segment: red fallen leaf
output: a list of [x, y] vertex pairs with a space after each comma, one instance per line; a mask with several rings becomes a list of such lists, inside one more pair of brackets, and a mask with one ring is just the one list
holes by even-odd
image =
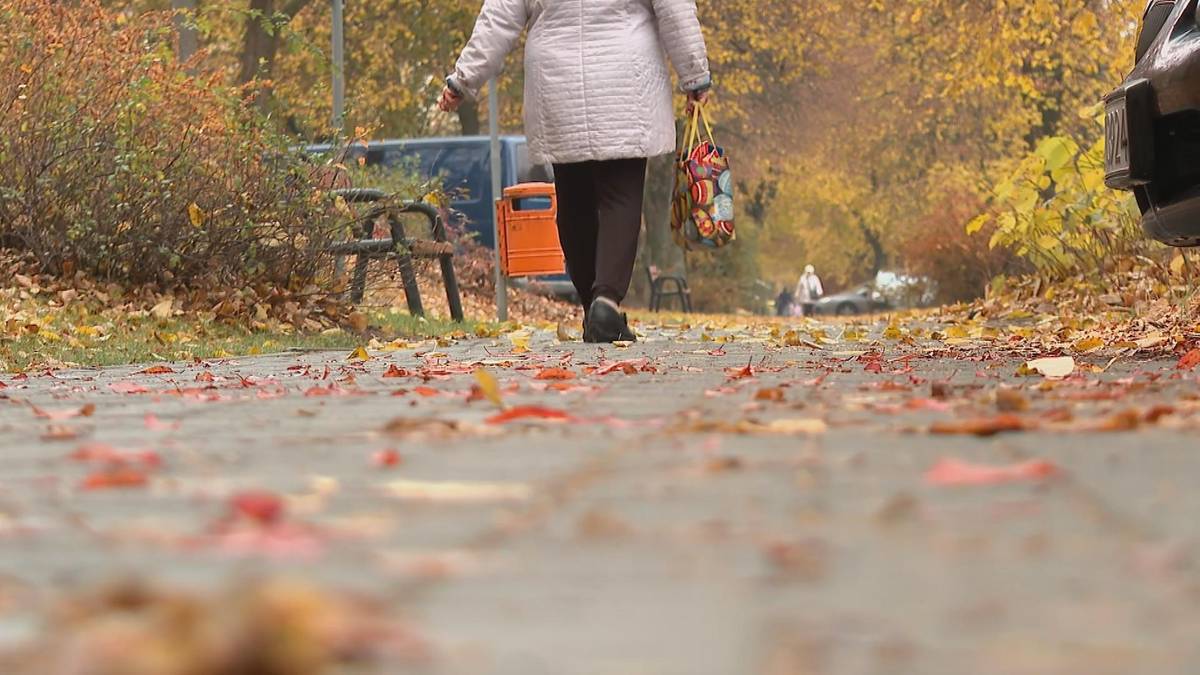
[[81, 489], [90, 491], [110, 489], [120, 489], [142, 487], [148, 483], [148, 476], [144, 470], [130, 466], [117, 464], [95, 472], [87, 476], [80, 485]]
[[89, 417], [93, 415], [96, 409], [94, 404], [89, 403], [78, 409], [48, 411], [32, 405], [32, 409], [36, 417], [55, 421], [59, 421], [81, 417]]
[[545, 389], [561, 393], [582, 392], [587, 392], [600, 391], [600, 388], [583, 385], [573, 384], [559, 381], [560, 382], [551, 382]]
[[886, 380], [879, 382], [872, 383], [862, 388], [865, 390], [875, 390], [885, 392], [912, 392], [912, 387], [906, 384], [900, 383], [893, 380]]
[[755, 396], [755, 401], [764, 401], [781, 403], [786, 401], [786, 394], [782, 388], [766, 388], [758, 391]]
[[1146, 423], [1154, 424], [1157, 423], [1164, 417], [1174, 415], [1178, 412], [1174, 407], [1167, 405], [1159, 405], [1152, 408], [1144, 414], [1143, 418]]
[[989, 466], [972, 464], [955, 459], [942, 459], [924, 475], [927, 483], [939, 486], [968, 486], [991, 485], [1028, 481], [1042, 481], [1062, 476], [1063, 470], [1055, 464], [1045, 460], [1035, 460], [1007, 466]]
[[144, 417], [144, 424], [147, 429], [153, 431], [172, 431], [180, 428], [182, 422], [163, 422], [155, 415], [147, 413]]
[[372, 464], [377, 467], [382, 468], [390, 468], [398, 466], [403, 462], [402, 458], [399, 452], [393, 449], [387, 449], [375, 453], [372, 457]]
[[388, 368], [382, 377], [387, 378], [406, 378], [411, 376], [410, 372], [401, 368], [394, 364], [390, 364]]
[[64, 441], [77, 439], [79, 435], [79, 431], [75, 428], [63, 425], [50, 425], [41, 437], [42, 440], [51, 441]]
[[819, 387], [825, 382], [832, 373], [832, 371], [826, 371], [819, 376], [813, 379], [804, 382], [803, 385], [807, 387]]
[[215, 381], [215, 377], [210, 371], [206, 371], [198, 374], [195, 378], [195, 382], [206, 383], [212, 383]]
[[1177, 367], [1181, 370], [1193, 370], [1200, 366], [1200, 348], [1191, 350], [1181, 358]]
[[350, 394], [349, 390], [342, 388], [336, 382], [327, 387], [315, 386], [306, 390], [303, 395], [306, 397], [335, 397], [346, 396]]
[[547, 368], [542, 370], [535, 376], [534, 380], [570, 380], [576, 378], [576, 374], [572, 371], [560, 368]]
[[136, 374], [149, 375], [174, 374], [176, 371], [169, 367], [162, 365], [158, 365], [140, 371]]
[[147, 468], [157, 468], [163, 466], [161, 456], [156, 452], [147, 450], [137, 452], [123, 451], [109, 445], [101, 443], [90, 443], [80, 447], [70, 455], [69, 459], [79, 462], [108, 464], [113, 465], [130, 465], [139, 464]]
[[441, 395], [441, 391], [430, 387], [420, 386], [411, 390], [415, 393], [420, 396], [428, 398], [435, 397]]
[[522, 420], [537, 419], [555, 422], [571, 422], [576, 421], [574, 417], [563, 411], [537, 406], [525, 406], [511, 409], [488, 418], [485, 423], [496, 425]]
[[630, 360], [617, 362], [597, 369], [591, 374], [598, 376], [604, 376], [616, 372], [621, 372], [627, 375], [631, 375], [640, 372], [657, 372], [656, 369], [649, 365], [649, 361], [645, 359], [641, 360]]
[[994, 417], [935, 423], [930, 429], [930, 433], [945, 435], [971, 435], [983, 437], [993, 436], [1001, 433], [1023, 431], [1033, 428], [1033, 423], [1015, 415], [1003, 414]]
[[235, 494], [230, 501], [231, 512], [233, 516], [242, 518], [266, 526], [275, 524], [281, 521], [284, 515], [285, 507], [282, 498], [273, 493], [262, 491], [252, 491]]
[[122, 381], [109, 384], [109, 389], [115, 393], [122, 394], [138, 394], [147, 393], [151, 390], [142, 385], [133, 382], [125, 381]]
[[286, 522], [262, 524], [239, 519], [216, 524], [209, 533], [185, 542], [186, 546], [215, 551], [225, 555], [241, 557], [256, 557], [263, 556], [291, 561], [316, 559], [325, 551], [329, 537], [322, 531], [309, 525]]
[[921, 410], [941, 412], [945, 412], [951, 410], [952, 406], [944, 401], [933, 399], [915, 398], [917, 399], [911, 399], [904, 404], [907, 409], [917, 411]]
[[0, 390], [2, 390], [8, 388], [6, 384], [2, 381], [0, 381]]
[[726, 374], [730, 380], [738, 380], [752, 378], [757, 376], [752, 364], [749, 364], [743, 368], [738, 369], [734, 368], [726, 369]]

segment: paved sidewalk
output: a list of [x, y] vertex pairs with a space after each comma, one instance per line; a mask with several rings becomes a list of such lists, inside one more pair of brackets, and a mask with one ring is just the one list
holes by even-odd
[[[0, 615], [0, 643], [20, 638], [38, 601], [72, 588], [131, 575], [208, 589], [235, 577], [281, 572], [383, 598], [431, 640], [434, 655], [424, 667], [384, 663], [378, 672], [617, 675], [842, 674], [1190, 674], [1200, 658], [1200, 579], [1196, 567], [1199, 504], [1198, 380], [1166, 361], [1117, 361], [1104, 373], [1084, 371], [1061, 384], [1017, 375], [1018, 359], [950, 359], [923, 345], [860, 342], [783, 348], [770, 334], [737, 335], [726, 345], [673, 329], [648, 331], [647, 341], [625, 349], [559, 343], [552, 333], [534, 333], [524, 354], [506, 337], [371, 353], [364, 363], [341, 353], [288, 354], [205, 364], [170, 364], [170, 372], [139, 374], [143, 367], [6, 377], [0, 408], [0, 587], [11, 600]], [[1063, 474], [1005, 485], [941, 486], [925, 476], [943, 457], [1003, 467], [1044, 458]], [[260, 532], [227, 529], [230, 497], [249, 489], [286, 495], [286, 527]], [[69, 460], [80, 449], [157, 453], [145, 462], [146, 486], [87, 490], [111, 478], [103, 462]], [[998, 418], [996, 390], [1017, 387], [998, 404], [1038, 428], [987, 437], [929, 434], [931, 424]], [[472, 391], [477, 366], [494, 375], [515, 420], [501, 424], [496, 406]]]

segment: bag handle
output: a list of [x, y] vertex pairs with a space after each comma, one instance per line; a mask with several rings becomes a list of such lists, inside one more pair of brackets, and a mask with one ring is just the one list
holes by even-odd
[[706, 132], [708, 141], [716, 148], [716, 143], [712, 128], [707, 116], [704, 112], [704, 105], [698, 103], [693, 107], [693, 111], [686, 124], [684, 133], [686, 141], [680, 151], [680, 159], [686, 159], [697, 146], [704, 140], [704, 136], [701, 132], [701, 127]]
[[[695, 116], [703, 125], [708, 137], [709, 142], [715, 147], [716, 145], [712, 127], [707, 116], [704, 112], [704, 104], [697, 103], [695, 107]], [[703, 140], [699, 138], [699, 125], [697, 125], [697, 132], [698, 140]]]

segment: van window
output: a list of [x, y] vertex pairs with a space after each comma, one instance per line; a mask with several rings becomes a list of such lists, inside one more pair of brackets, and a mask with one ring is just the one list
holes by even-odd
[[474, 203], [480, 201], [488, 191], [488, 182], [490, 178], [490, 170], [488, 165], [486, 149], [476, 146], [459, 146], [446, 148], [437, 158], [429, 175], [440, 176], [443, 180], [443, 188], [455, 201]]
[[370, 166], [377, 166], [392, 169], [403, 169], [416, 172], [419, 176], [426, 177], [430, 176], [433, 164], [437, 156], [438, 148], [420, 148], [400, 146], [369, 149], [366, 156], [366, 163]]

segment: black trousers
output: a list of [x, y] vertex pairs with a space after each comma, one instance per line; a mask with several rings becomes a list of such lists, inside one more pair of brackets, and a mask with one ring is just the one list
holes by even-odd
[[640, 158], [588, 162], [554, 165], [558, 206], [557, 225], [570, 276], [585, 308], [597, 297], [606, 297], [619, 303], [624, 300], [632, 279], [639, 241], [647, 160]]

